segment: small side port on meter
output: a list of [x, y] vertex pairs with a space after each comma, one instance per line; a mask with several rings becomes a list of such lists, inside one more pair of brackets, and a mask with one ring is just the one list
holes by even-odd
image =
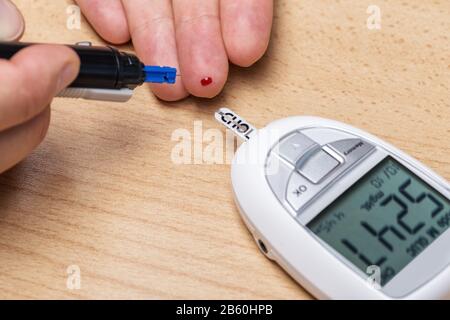
[[266, 255], [268, 254], [268, 250], [263, 241], [259, 239], [260, 240], [257, 240], [258, 247], [259, 247], [262, 252]]
[[265, 243], [265, 242], [258, 237], [255, 237], [255, 240], [257, 245], [260, 250], [265, 256], [271, 260], [275, 261], [275, 260], [270, 250]]

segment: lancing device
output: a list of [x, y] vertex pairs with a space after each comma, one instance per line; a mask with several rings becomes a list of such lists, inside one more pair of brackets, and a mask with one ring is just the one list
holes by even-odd
[[[81, 62], [79, 75], [70, 86], [61, 92], [57, 97], [75, 98], [119, 102], [127, 102], [132, 96], [135, 88], [145, 83], [160, 83], [175, 84], [177, 75], [177, 69], [165, 66], [146, 66], [133, 54], [122, 52], [115, 48], [110, 46], [94, 46], [89, 42], [80, 42], [75, 45], [68, 46], [73, 49], [78, 55]], [[34, 44], [30, 43], [9, 42], [0, 42], [0, 58], [5, 59], [9, 59], [21, 49]]]

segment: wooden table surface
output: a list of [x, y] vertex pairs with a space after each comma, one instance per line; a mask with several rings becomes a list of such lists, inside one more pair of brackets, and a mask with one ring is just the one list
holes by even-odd
[[[448, 31], [450, 27], [450, 5], [449, 1], [393, 0], [385, 1], [277, 0], [273, 36], [270, 48], [265, 57], [251, 69], [232, 68], [228, 83], [222, 94], [214, 100], [189, 99], [171, 104], [159, 101], [145, 88], [138, 89], [133, 100], [126, 104], [57, 99], [53, 103], [51, 128], [44, 143], [25, 161], [0, 177], [0, 298], [172, 298], [307, 299], [312, 297], [276, 265], [260, 254], [233, 204], [229, 164], [174, 164], [171, 160], [172, 150], [177, 143], [170, 138], [175, 130], [184, 128], [193, 133], [194, 121], [202, 121], [203, 131], [220, 127], [213, 119], [213, 112], [220, 106], [229, 106], [250, 121], [260, 127], [277, 118], [307, 114], [336, 119], [362, 128], [396, 145], [450, 180], [450, 45]], [[85, 40], [102, 43], [84, 19], [80, 30], [67, 30], [66, 25], [66, 9], [71, 1], [33, 0], [16, 0], [16, 4], [22, 9], [27, 22], [26, 41], [70, 43]], [[369, 30], [366, 23], [369, 15], [366, 11], [370, 4], [379, 5], [382, 15], [381, 30]], [[81, 289], [67, 288], [67, 268], [73, 265], [79, 266], [81, 274]]]

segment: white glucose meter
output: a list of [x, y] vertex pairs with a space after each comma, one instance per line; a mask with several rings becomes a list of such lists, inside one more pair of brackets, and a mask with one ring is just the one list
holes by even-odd
[[232, 166], [232, 184], [236, 203], [245, 222], [263, 252], [283, 268], [308, 291], [318, 298], [335, 299], [450, 299], [450, 184], [424, 165], [391, 145], [365, 132], [339, 122], [313, 117], [293, 117], [275, 121], [258, 131], [230, 110], [223, 107], [216, 114], [216, 119], [246, 140], [237, 150]]

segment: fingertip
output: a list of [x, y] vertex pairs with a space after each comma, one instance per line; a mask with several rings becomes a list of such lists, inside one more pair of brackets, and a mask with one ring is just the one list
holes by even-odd
[[227, 80], [229, 68], [228, 58], [225, 49], [220, 32], [220, 27], [218, 21], [205, 20], [193, 25], [185, 24], [177, 30], [177, 40], [181, 73], [184, 86], [189, 93], [195, 96], [205, 98], [212, 98], [219, 94], [222, 90]]
[[228, 74], [228, 65], [212, 70], [209, 72], [196, 72], [191, 69], [191, 74], [183, 79], [184, 85], [191, 95], [202, 98], [212, 98], [218, 95], [223, 89], [227, 80]]
[[48, 59], [48, 53], [51, 52], [51, 56], [62, 61], [63, 69], [67, 69], [68, 72], [67, 77], [67, 82], [72, 82], [78, 76], [81, 62], [78, 54], [73, 49], [68, 46], [62, 45], [39, 45], [46, 58]]
[[106, 1], [102, 0], [77, 0], [78, 5], [80, 6], [84, 14], [90, 23], [101, 37], [112, 44], [121, 44], [129, 42], [131, 38], [129, 32], [128, 23], [122, 4], [120, 0], [107, 0], [108, 4], [105, 5]]
[[[65, 68], [66, 71], [64, 87], [70, 85], [78, 76], [80, 72], [81, 63], [79, 55], [72, 48], [65, 46], [63, 46], [62, 50], [62, 55], [66, 57], [67, 61]], [[65, 52], [63, 51], [68, 50]]]
[[245, 67], [249, 67], [256, 63], [259, 59], [260, 60], [267, 50], [269, 41], [254, 41], [254, 37], [247, 37], [244, 39], [232, 38], [225, 42], [226, 46], [227, 52], [230, 62], [238, 66]]
[[0, 0], [0, 41], [15, 41], [19, 39], [22, 35], [25, 28], [25, 24], [23, 16], [17, 8], [11, 1], [7, 0]]
[[[22, 69], [21, 75], [30, 87], [37, 77], [40, 76], [42, 80], [42, 84], [48, 89], [44, 94], [51, 95], [56, 94], [65, 87], [69, 85], [78, 75], [80, 67], [80, 59], [76, 52], [68, 46], [60, 45], [50, 45], [45, 44], [41, 45], [33, 45], [18, 52], [10, 61], [18, 67]], [[44, 64], [46, 69], [43, 70]], [[49, 92], [53, 90], [55, 92]]]
[[150, 84], [150, 88], [155, 96], [160, 99], [165, 101], [172, 102], [178, 101], [183, 99], [189, 96], [189, 92], [184, 88], [182, 84], [169, 85], [165, 84]]
[[11, 62], [17, 65], [27, 64], [27, 66], [36, 65], [40, 68], [42, 68], [42, 65], [37, 65], [36, 60], [37, 61], [40, 61], [40, 59], [45, 59], [50, 66], [57, 65], [63, 65], [72, 64], [76, 67], [80, 65], [80, 61], [79, 57], [75, 51], [69, 47], [64, 45], [39, 44], [30, 46], [29, 46], [20, 51], [11, 58]]
[[7, 127], [25, 122], [39, 114], [50, 104], [52, 98], [75, 79], [79, 71], [80, 60], [78, 56], [73, 50], [66, 46], [56, 45], [33, 45], [18, 52], [9, 62], [11, 73], [8, 83], [10, 98], [7, 97], [12, 105], [8, 108], [4, 110], [4, 119], [5, 123], [0, 127]]
[[[123, 44], [128, 43], [131, 39], [128, 29], [128, 27], [125, 20], [125, 24], [124, 24], [120, 27], [116, 29], [106, 25], [101, 27], [96, 28], [97, 31], [102, 38], [108, 42], [115, 45], [119, 45]], [[112, 26], [115, 27], [115, 25]]]
[[[180, 69], [184, 86], [189, 93], [197, 97], [206, 98], [213, 98], [221, 92], [228, 78], [229, 66], [228, 60], [222, 40], [220, 37], [210, 34], [200, 38], [194, 31], [191, 35], [186, 34], [185, 39], [178, 42], [179, 48]], [[185, 42], [189, 39], [189, 43]]]
[[273, 0], [249, 0], [245, 1], [235, 0], [221, 1], [221, 20], [223, 37], [227, 53], [230, 61], [234, 64], [244, 67], [249, 67], [259, 60], [264, 54], [268, 47], [270, 39], [273, 19]]

